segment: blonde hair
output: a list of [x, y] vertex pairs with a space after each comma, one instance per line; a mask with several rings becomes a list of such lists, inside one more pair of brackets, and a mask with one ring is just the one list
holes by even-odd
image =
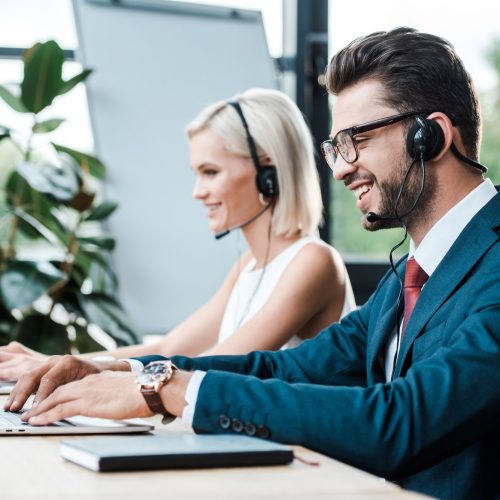
[[[262, 89], [251, 89], [233, 97], [240, 105], [256, 145], [259, 158], [269, 157], [276, 167], [279, 187], [279, 193], [273, 216], [273, 226], [275, 235], [291, 236], [298, 233], [302, 236], [314, 233], [321, 221], [323, 208], [318, 174], [315, 163], [312, 137], [301, 113], [294, 102], [285, 94], [276, 90]], [[204, 129], [209, 128], [222, 139], [226, 149], [232, 153], [250, 157], [246, 134], [240, 118], [234, 108], [225, 101], [219, 101], [207, 107], [192, 121], [188, 124], [186, 131], [189, 139]]]

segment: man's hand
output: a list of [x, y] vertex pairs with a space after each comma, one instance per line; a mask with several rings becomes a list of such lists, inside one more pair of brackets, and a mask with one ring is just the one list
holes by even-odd
[[123, 419], [139, 417], [149, 417], [154, 414], [149, 408], [136, 383], [136, 374], [128, 373], [105, 372], [101, 374], [87, 376], [83, 379], [60, 386], [49, 396], [35, 407], [23, 414], [21, 418], [33, 425], [45, 425], [66, 418], [77, 415], [115, 419]]
[[0, 380], [16, 380], [24, 373], [34, 368], [42, 365], [48, 358], [47, 356], [32, 350], [17, 342], [13, 341], [7, 345], [0, 348]]
[[19, 411], [32, 393], [36, 392], [34, 404], [35, 406], [46, 398], [58, 387], [73, 381], [81, 379], [89, 375], [99, 373], [104, 370], [130, 371], [130, 367], [128, 363], [121, 361], [101, 362], [86, 360], [70, 355], [63, 356], [52, 356], [40, 366], [31, 370], [20, 377], [4, 406], [4, 410], [15, 411]]

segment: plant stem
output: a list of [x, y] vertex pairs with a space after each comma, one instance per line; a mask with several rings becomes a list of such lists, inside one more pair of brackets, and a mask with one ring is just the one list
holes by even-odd
[[15, 255], [15, 238], [18, 225], [19, 221], [19, 217], [17, 215], [13, 215], [12, 221], [9, 229], [8, 238], [7, 244], [5, 252], [5, 259], [12, 259]]
[[65, 278], [56, 283], [49, 289], [48, 294], [52, 299], [52, 304], [48, 316], [50, 317], [55, 306], [59, 301], [61, 293], [63, 289], [69, 281], [71, 272], [73, 268], [76, 255], [79, 249], [79, 244], [75, 235], [78, 228], [82, 220], [82, 216], [79, 216], [74, 229], [69, 235], [65, 258], [61, 266], [61, 270], [66, 274]]
[[[28, 137], [26, 146], [26, 150], [24, 156], [25, 161], [28, 162], [30, 161], [31, 149], [31, 144], [34, 134], [35, 133], [31, 133]], [[35, 126], [37, 122], [36, 117], [36, 115], [34, 115], [32, 130]]]

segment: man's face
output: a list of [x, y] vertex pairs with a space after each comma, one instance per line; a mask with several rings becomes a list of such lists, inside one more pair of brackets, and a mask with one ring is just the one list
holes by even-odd
[[[359, 154], [355, 163], [348, 163], [339, 155], [333, 169], [335, 179], [343, 181], [348, 189], [353, 192], [357, 206], [362, 214], [361, 222], [365, 229], [372, 231], [384, 228], [396, 227], [400, 225], [398, 220], [368, 222], [366, 215], [371, 212], [383, 217], [394, 217], [396, 200], [405, 175], [412, 162], [406, 150], [406, 134], [408, 122], [404, 121], [366, 132], [355, 136]], [[338, 95], [334, 104], [331, 137], [335, 137], [338, 131], [374, 120], [398, 114], [397, 110], [383, 102], [384, 87], [376, 79], [368, 79], [359, 82], [344, 90]], [[420, 164], [416, 163], [409, 175], [397, 208], [398, 215], [406, 213], [417, 199], [420, 191], [421, 177]], [[429, 209], [434, 185], [433, 176], [428, 175], [424, 192], [417, 206], [407, 218], [403, 218], [408, 228], [414, 220], [425, 215], [425, 211]]]

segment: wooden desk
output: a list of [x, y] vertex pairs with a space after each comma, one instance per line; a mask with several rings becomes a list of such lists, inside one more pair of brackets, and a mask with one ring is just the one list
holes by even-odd
[[[301, 447], [295, 447], [296, 454], [305, 459], [319, 462], [320, 466], [311, 466], [295, 460], [291, 465], [282, 466], [215, 469], [144, 471], [138, 472], [96, 473], [61, 459], [59, 452], [59, 442], [63, 439], [87, 439], [79, 436], [1, 436], [0, 441], [0, 498], [7, 500], [34, 499], [86, 499], [146, 500], [167, 499], [256, 499], [260, 498], [279, 499], [325, 499], [329, 498], [366, 499], [408, 499], [425, 497], [404, 491], [393, 484], [329, 458]], [[163, 435], [183, 431], [179, 421], [167, 427], [161, 426], [160, 419], [155, 417], [152, 422], [158, 427], [155, 433]], [[1, 405], [6, 398], [0, 396]]]

